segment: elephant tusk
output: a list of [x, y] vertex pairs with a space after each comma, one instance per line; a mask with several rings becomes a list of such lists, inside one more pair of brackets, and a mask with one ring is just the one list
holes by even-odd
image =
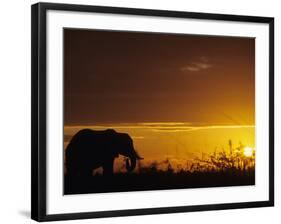
[[144, 158], [139, 156], [139, 154], [135, 148], [135, 155], [137, 160], [143, 160]]

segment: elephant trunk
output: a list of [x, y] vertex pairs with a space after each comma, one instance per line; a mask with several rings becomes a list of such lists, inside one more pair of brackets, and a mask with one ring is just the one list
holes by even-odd
[[136, 166], [136, 161], [138, 160], [142, 160], [143, 158], [139, 156], [139, 155], [134, 149], [133, 152], [131, 155], [130, 154], [126, 160], [126, 168], [128, 172], [130, 172], [134, 170]]
[[136, 157], [134, 156], [132, 156], [126, 159], [126, 168], [128, 172], [131, 172], [135, 169], [136, 165]]

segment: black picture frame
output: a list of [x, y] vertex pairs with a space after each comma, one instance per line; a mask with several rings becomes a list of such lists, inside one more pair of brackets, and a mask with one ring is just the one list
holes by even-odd
[[[32, 45], [31, 52], [32, 66], [31, 65], [32, 84], [32, 158], [31, 174], [32, 172], [31, 193], [32, 197], [31, 204], [31, 218], [37, 221], [48, 221], [78, 219], [125, 216], [170, 213], [215, 210], [246, 208], [274, 206], [274, 18], [268, 17], [264, 17], [200, 13], [177, 11], [170, 11], [130, 8], [107, 7], [97, 6], [65, 4], [43, 3], [32, 4], [32, 16], [31, 20], [32, 30], [31, 37]], [[46, 210], [46, 127], [46, 37], [46, 12], [49, 10], [58, 10], [82, 12], [95, 12], [119, 14], [131, 15], [154, 16], [181, 18], [191, 18], [196, 19], [249, 22], [269, 24], [269, 115], [269, 184], [269, 200], [265, 201], [219, 204], [214, 204], [190, 206], [168, 207], [137, 209], [108, 211], [47, 215]]]

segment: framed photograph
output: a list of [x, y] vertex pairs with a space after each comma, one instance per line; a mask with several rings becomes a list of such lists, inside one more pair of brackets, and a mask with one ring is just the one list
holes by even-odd
[[32, 6], [32, 219], [39, 221], [45, 221], [152, 214], [270, 206], [274, 205], [274, 25], [274, 18], [172, 11], [45, 3], [39, 3]]

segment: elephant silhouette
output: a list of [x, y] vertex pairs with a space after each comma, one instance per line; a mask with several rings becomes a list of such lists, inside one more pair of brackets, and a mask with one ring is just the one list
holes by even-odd
[[71, 177], [91, 176], [93, 170], [102, 167], [103, 169], [103, 175], [113, 175], [114, 159], [120, 155], [127, 157], [126, 162], [126, 168], [129, 173], [134, 170], [136, 166], [136, 161], [143, 158], [140, 157], [134, 148], [133, 141], [131, 137], [126, 133], [119, 133], [112, 129], [103, 130], [99, 130], [83, 129], [76, 133], [71, 140], [68, 145], [66, 149], [65, 159], [66, 163], [67, 174]]

